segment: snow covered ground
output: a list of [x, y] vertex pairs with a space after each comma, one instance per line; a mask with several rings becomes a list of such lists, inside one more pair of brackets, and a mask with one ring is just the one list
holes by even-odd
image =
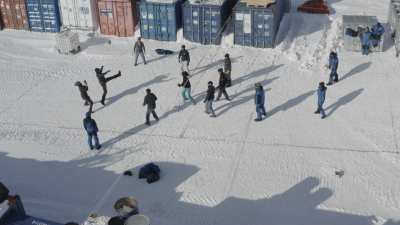
[[[82, 222], [92, 212], [107, 216], [115, 215], [111, 206], [119, 197], [132, 196], [139, 200], [140, 211], [151, 218], [152, 224], [167, 225], [400, 225], [400, 151], [399, 146], [400, 104], [398, 100], [400, 79], [397, 73], [400, 67], [393, 48], [367, 56], [342, 50], [340, 14], [375, 14], [385, 22], [388, 1], [353, 0], [348, 1], [330, 1], [336, 13], [330, 16], [295, 14], [286, 23], [288, 31], [277, 48], [264, 50], [251, 48], [206, 46], [187, 44], [192, 56], [192, 92], [198, 104], [194, 106], [188, 103], [179, 111], [174, 107], [181, 103], [180, 91], [176, 84], [181, 81], [176, 56], [158, 57], [153, 50], [157, 48], [179, 49], [180, 43], [168, 43], [145, 40], [149, 65], [133, 67], [132, 54], [133, 38], [93, 37], [83, 41], [83, 53], [73, 56], [59, 56], [53, 48], [54, 35], [12, 31], [0, 32], [0, 176], [13, 192], [21, 195], [29, 214], [61, 222], [74, 221]], [[99, 135], [104, 147], [100, 153], [88, 151], [81, 123], [86, 109], [73, 82], [86, 79], [89, 84], [89, 94], [97, 102], [102, 94], [94, 73], [94, 68], [101, 65], [115, 72], [122, 70], [122, 78], [109, 82], [108, 104], [104, 107], [96, 102], [94, 116], [101, 130]], [[233, 63], [233, 86], [227, 90], [233, 98], [232, 102], [221, 100], [215, 104], [217, 118], [209, 118], [204, 112], [203, 98], [209, 80], [217, 81], [217, 70], [222, 64], [223, 54], [230, 52]], [[315, 93], [318, 82], [328, 80], [328, 73], [324, 68], [330, 48], [337, 48], [341, 60], [339, 70], [341, 81], [328, 89], [326, 106], [328, 117], [323, 121], [314, 113], [316, 100]], [[133, 177], [121, 177], [122, 172], [130, 168], [136, 173], [141, 165], [150, 161], [157, 162], [163, 171], [160, 182], [150, 185]], [[254, 123], [253, 86], [255, 82], [262, 82], [267, 92], [267, 108], [269, 117], [261, 123]], [[162, 120], [149, 127], [144, 125], [145, 108], [141, 106], [146, 88], [151, 88], [159, 98], [157, 111]], [[346, 171], [341, 179], [334, 173], [340, 170]]]

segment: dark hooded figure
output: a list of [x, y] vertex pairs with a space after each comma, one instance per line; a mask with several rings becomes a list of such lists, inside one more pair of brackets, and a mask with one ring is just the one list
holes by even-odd
[[230, 56], [229, 54], [225, 54], [224, 63], [224, 72], [226, 76], [227, 80], [227, 87], [230, 87], [232, 84], [231, 74], [232, 66]]
[[84, 104], [85, 106], [89, 105], [89, 112], [91, 112], [92, 114], [93, 102], [88, 94], [88, 85], [85, 79], [83, 84], [79, 81], [75, 82], [75, 84], [73, 85], [77, 86], [80, 92], [80, 94], [82, 98], [85, 102]]
[[218, 90], [218, 95], [216, 99], [218, 101], [222, 95], [222, 93], [229, 102], [230, 100], [230, 99], [226, 91], [226, 87], [228, 82], [226, 76], [226, 74], [224, 73], [222, 68], [220, 68], [219, 70], [218, 68], [219, 78], [219, 84], [217, 88]]
[[92, 142], [93, 138], [95, 142], [95, 147], [98, 151], [101, 147], [97, 134], [98, 133], [98, 129], [97, 124], [95, 120], [91, 118], [91, 113], [89, 112], [86, 113], [86, 117], [83, 121], [83, 125], [85, 130], [86, 130], [88, 137], [88, 143], [91, 150], [95, 149], [94, 148]]
[[324, 119], [326, 116], [323, 106], [323, 103], [324, 105], [326, 95], [327, 87], [326, 87], [324, 82], [320, 82], [318, 87], [317, 94], [317, 111], [316, 109], [315, 114], [321, 114], [321, 118]]
[[157, 122], [159, 119], [155, 111], [156, 107], [156, 103], [157, 99], [156, 95], [152, 93], [150, 89], [146, 89], [146, 95], [144, 98], [143, 106], [146, 106], [147, 104], [146, 121], [145, 125], [151, 125], [150, 122], [150, 114], [152, 114], [154, 118], [155, 118]]
[[339, 59], [337, 53], [335, 51], [331, 51], [330, 55], [329, 56], [329, 68], [331, 71], [329, 81], [327, 85], [331, 85], [334, 83], [332, 82], [337, 82], [339, 81], [338, 76], [337, 70], [339, 65]]
[[107, 82], [109, 82], [109, 81], [119, 77], [121, 76], [121, 71], [120, 71], [116, 74], [110, 77], [107, 77], [106, 79], [105, 75], [111, 71], [109, 70], [103, 73], [103, 70], [104, 66], [101, 66], [101, 68], [95, 68], [96, 75], [101, 86], [103, 90], [103, 96], [102, 94], [101, 104], [105, 105], [105, 101], [107, 93]]

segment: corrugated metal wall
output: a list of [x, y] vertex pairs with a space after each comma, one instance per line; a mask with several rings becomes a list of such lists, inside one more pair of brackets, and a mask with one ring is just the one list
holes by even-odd
[[174, 3], [163, 3], [149, 2], [143, 1], [138, 4], [139, 11], [140, 15], [140, 24], [141, 36], [146, 39], [150, 39], [164, 41], [177, 41], [177, 31], [181, 26], [181, 19], [182, 21], [181, 13], [182, 1], [178, 1]]
[[62, 21], [62, 25], [65, 27], [75, 28], [89, 30], [96, 30], [98, 25], [98, 11], [97, 0], [60, 0], [60, 10]]
[[59, 32], [61, 23], [60, 22], [59, 6], [57, 0], [27, 0], [27, 11], [30, 29], [37, 32]]
[[102, 34], [119, 36], [126, 37], [134, 35], [136, 26], [138, 21], [136, 11], [136, 5], [129, 0], [123, 1], [102, 0], [98, 2], [99, 13], [100, 29]]
[[3, 26], [4, 24], [4, 28], [17, 29], [29, 29], [28, 24], [28, 20], [26, 10], [26, 5], [24, 0], [0, 0], [0, 11], [2, 23]]

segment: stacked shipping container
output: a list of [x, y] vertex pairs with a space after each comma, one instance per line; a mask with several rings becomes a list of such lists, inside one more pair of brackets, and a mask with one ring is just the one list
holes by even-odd
[[140, 15], [140, 28], [142, 38], [164, 41], [177, 41], [177, 31], [181, 26], [181, 9], [183, 1], [159, 1], [158, 2], [152, 1], [143, 1], [138, 4], [139, 11]]
[[96, 0], [60, 0], [60, 4], [62, 23], [63, 27], [76, 28], [78, 29], [91, 30], [93, 31], [97, 29], [98, 25], [98, 8]]
[[61, 23], [60, 22], [60, 18], [58, 0], [27, 0], [27, 11], [29, 22], [30, 28], [32, 31], [43, 32], [59, 32]]
[[278, 32], [280, 23], [284, 13], [285, 7], [285, 0], [276, 0], [276, 2], [268, 7], [260, 7], [247, 5], [246, 3], [240, 2], [235, 6], [234, 11], [234, 43], [238, 45], [249, 46], [260, 48], [271, 48], [275, 46], [275, 42], [276, 36]]
[[185, 3], [183, 7], [183, 15], [184, 20], [183, 31], [185, 39], [195, 42], [206, 44], [220, 44], [222, 32], [229, 17], [232, 13], [232, 7], [236, 4], [236, 0], [212, 1], [213, 0], [206, 1], [202, 1], [194, 0]]
[[102, 34], [120, 36], [124, 37], [133, 36], [135, 32], [135, 28], [137, 24], [136, 7], [135, 3], [132, 3], [131, 0], [99, 0], [98, 3], [99, 12], [100, 28]]
[[2, 25], [3, 23], [4, 28], [17, 29], [28, 29], [28, 21], [27, 17], [25, 1], [23, 0], [0, 0], [0, 12], [2, 20]]

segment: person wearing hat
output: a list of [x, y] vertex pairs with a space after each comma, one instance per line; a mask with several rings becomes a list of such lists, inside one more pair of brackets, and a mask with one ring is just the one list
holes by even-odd
[[103, 70], [104, 66], [101, 66], [101, 68], [95, 68], [96, 75], [101, 86], [103, 90], [103, 96], [102, 94], [101, 104], [104, 105], [105, 105], [105, 101], [107, 93], [107, 82], [111, 81], [112, 80], [121, 76], [121, 71], [118, 71], [118, 73], [110, 77], [107, 77], [106, 79], [105, 75], [111, 71], [109, 70], [103, 73]]
[[262, 83], [256, 83], [255, 86], [255, 101], [257, 117], [255, 120], [256, 122], [261, 121], [262, 121], [262, 116], [266, 116], [265, 103], [265, 93], [262, 85], [260, 84]]
[[92, 118], [91, 119], [91, 114], [92, 113], [88, 112], [86, 113], [86, 117], [83, 121], [83, 125], [85, 130], [86, 130], [88, 137], [88, 143], [91, 150], [95, 149], [94, 148], [92, 142], [93, 138], [95, 142], [95, 147], [98, 151], [101, 147], [101, 145], [100, 145], [97, 133], [98, 133], [98, 129], [96, 121]]
[[144, 44], [141, 40], [141, 37], [138, 37], [137, 41], [136, 41], [134, 46], [135, 60], [135, 64], [133, 65], [137, 66], [138, 65], [137, 63], [139, 55], [140, 55], [142, 59], [144, 64], [147, 64], [145, 57], [145, 48]]
[[230, 56], [227, 52], [227, 54], [225, 54], [224, 63], [224, 72], [226, 76], [227, 82], [227, 87], [230, 87], [232, 85], [231, 74], [231, 70], [232, 68]]
[[178, 84], [178, 87], [182, 87], [182, 91], [181, 93], [183, 98], [183, 102], [184, 104], [186, 100], [190, 100], [193, 104], [196, 104], [195, 101], [191, 95], [191, 84], [189, 79], [189, 75], [188, 72], [184, 71], [182, 73], [183, 80], [182, 83]]
[[149, 126], [150, 125], [150, 114], [154, 115], [153, 116], [158, 122], [159, 118], [155, 111], [156, 107], [156, 103], [157, 99], [156, 95], [152, 93], [150, 89], [146, 89], [146, 95], [144, 98], [143, 106], [146, 106], [147, 104], [146, 120], [145, 124]]
[[337, 71], [339, 63], [339, 61], [338, 56], [336, 52], [332, 50], [330, 53], [329, 58], [329, 63], [328, 67], [331, 71], [330, 74], [329, 83], [328, 81], [327, 85], [332, 85], [334, 81], [335, 82], [338, 82], [338, 76]]
[[209, 116], [213, 117], [216, 117], [216, 115], [212, 105], [213, 102], [215, 97], [215, 88], [212, 81], [209, 81], [208, 83], [208, 87], [206, 96], [204, 100], [205, 106], [205, 112], [208, 114], [212, 114]]
[[323, 108], [323, 103], [324, 105], [326, 95], [327, 87], [326, 87], [324, 82], [320, 82], [319, 85], [317, 92], [317, 103], [318, 107], [316, 111], [315, 110], [315, 114], [321, 114], [321, 119], [324, 119], [326, 116], [325, 112]]
[[88, 85], [85, 79], [83, 82], [85, 84], [83, 84], [79, 81], [75, 82], [75, 84], [73, 85], [77, 86], [80, 92], [80, 94], [82, 98], [85, 102], [84, 104], [85, 106], [89, 105], [89, 112], [91, 112], [92, 114], [93, 102], [89, 96], [88, 93]]
[[224, 69], [220, 68], [218, 69], [219, 77], [219, 84], [217, 88], [218, 90], [218, 95], [216, 99], [218, 102], [222, 95], [222, 93], [229, 102], [230, 100], [230, 99], [226, 91], [227, 81], [226, 75], [223, 70]]
[[185, 45], [182, 45], [178, 57], [178, 61], [181, 65], [181, 70], [182, 72], [185, 71], [189, 73], [189, 70], [190, 56], [189, 52], [186, 50]]

